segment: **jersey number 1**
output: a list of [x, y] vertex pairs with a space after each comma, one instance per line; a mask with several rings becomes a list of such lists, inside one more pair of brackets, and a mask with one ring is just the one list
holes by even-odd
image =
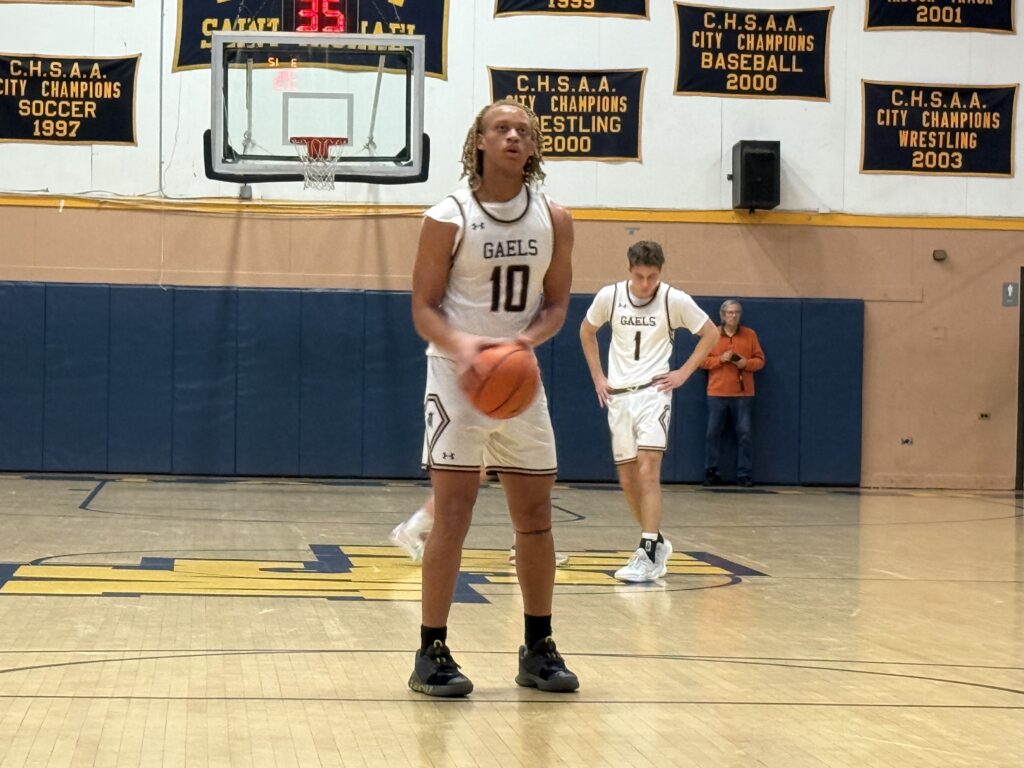
[[637, 331], [635, 335], [634, 360], [638, 361], [640, 357], [641, 333], [640, 331]]
[[[510, 265], [504, 269], [504, 281], [501, 267], [495, 266], [491, 273], [492, 293], [491, 311], [521, 312], [526, 309], [527, 291], [530, 270], [528, 265]], [[504, 294], [504, 303], [502, 307], [502, 294]], [[501, 289], [504, 282], [504, 291]]]

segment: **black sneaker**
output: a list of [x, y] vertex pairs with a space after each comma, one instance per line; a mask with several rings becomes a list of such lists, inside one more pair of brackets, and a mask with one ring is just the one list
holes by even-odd
[[704, 487], [715, 487], [724, 485], [724, 481], [716, 472], [707, 474], [703, 484]]
[[743, 477], [738, 479], [737, 483], [739, 487], [750, 488], [754, 486], [752, 479], [748, 477]]
[[564, 661], [550, 636], [536, 643], [532, 649], [528, 651], [525, 645], [519, 647], [519, 672], [515, 679], [517, 684], [524, 687], [535, 687], [542, 691], [551, 692], [570, 692], [578, 689], [579, 683], [577, 676], [567, 669]]
[[421, 649], [416, 652], [414, 669], [407, 683], [412, 690], [431, 696], [444, 697], [454, 697], [465, 696], [472, 692], [473, 684], [468, 678], [459, 672], [459, 666], [451, 657], [449, 649], [439, 640], [435, 640], [432, 646], [426, 649]]

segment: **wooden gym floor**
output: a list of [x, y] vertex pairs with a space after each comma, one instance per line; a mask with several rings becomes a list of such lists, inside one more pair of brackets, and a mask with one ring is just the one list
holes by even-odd
[[619, 493], [609, 486], [557, 486], [555, 495], [556, 543], [573, 558], [557, 575], [555, 637], [583, 685], [577, 694], [557, 695], [516, 688], [513, 679], [522, 629], [520, 601], [507, 555], [510, 533], [500, 488], [482, 488], [450, 624], [450, 646], [477, 689], [467, 700], [433, 701], [406, 689], [419, 625], [419, 568], [386, 543], [388, 531], [423, 502], [428, 490], [417, 483], [329, 482], [0, 475], [0, 766], [708, 766], [1024, 766], [1024, 519], [1015, 494], [765, 488], [748, 490], [666, 486], [664, 529], [676, 548], [669, 575], [656, 586], [624, 586], [610, 578], [639, 538]]

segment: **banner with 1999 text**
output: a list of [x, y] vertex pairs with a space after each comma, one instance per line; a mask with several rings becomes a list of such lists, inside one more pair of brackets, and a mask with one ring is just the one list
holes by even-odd
[[536, 112], [545, 138], [542, 150], [546, 159], [613, 160], [641, 160], [640, 123], [646, 69], [626, 70], [588, 70], [506, 69], [489, 68], [492, 100], [512, 97]]
[[602, 16], [636, 18], [648, 18], [648, 0], [495, 0], [495, 17], [525, 14], [564, 15], [583, 16]]

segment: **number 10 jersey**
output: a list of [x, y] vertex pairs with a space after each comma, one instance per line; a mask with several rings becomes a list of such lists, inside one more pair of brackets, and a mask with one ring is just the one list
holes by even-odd
[[[441, 308], [448, 322], [456, 329], [477, 335], [501, 338], [513, 338], [526, 329], [541, 307], [543, 282], [552, 258], [554, 239], [551, 216], [546, 197], [524, 186], [519, 195], [509, 201], [500, 203], [480, 203], [469, 189], [459, 190], [427, 211], [425, 215], [438, 221], [458, 225], [448, 282]], [[444, 356], [441, 351], [430, 345], [426, 354]]]

